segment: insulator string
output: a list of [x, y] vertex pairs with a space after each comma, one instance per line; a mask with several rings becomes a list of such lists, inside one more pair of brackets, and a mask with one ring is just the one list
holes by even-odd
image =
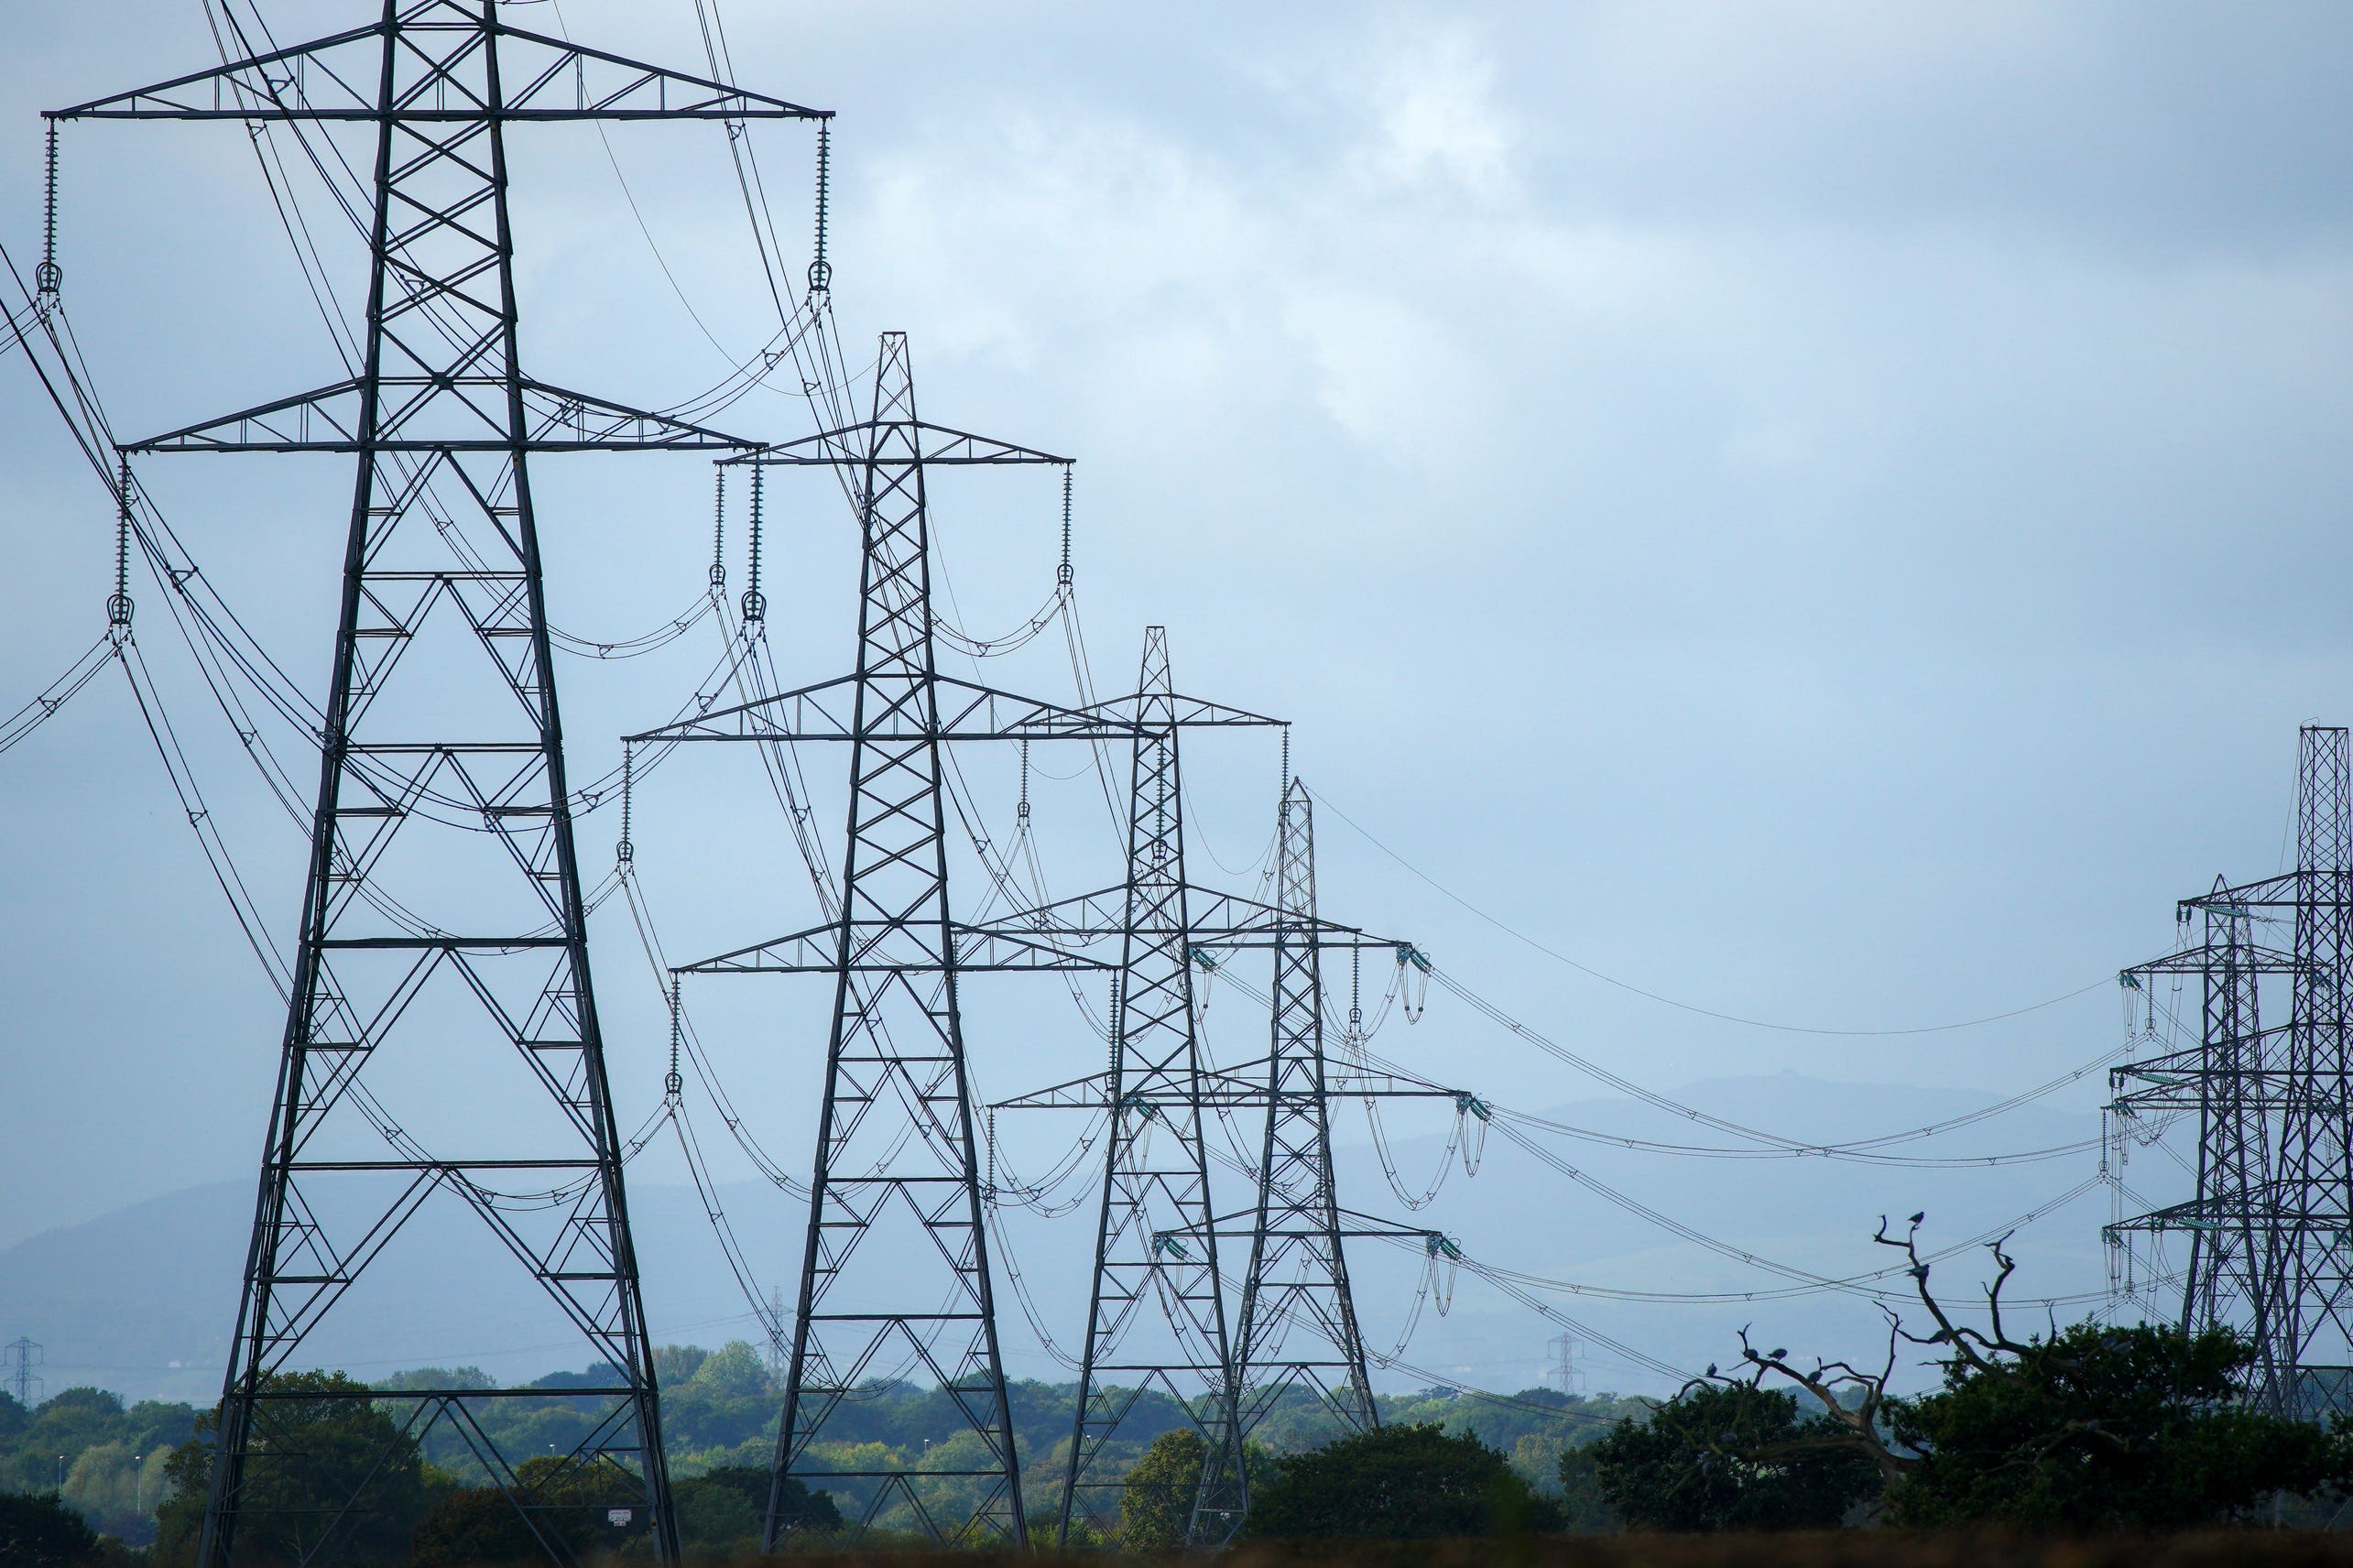
[[1072, 561], [1073, 517], [1073, 468], [1065, 463], [1062, 476], [1062, 528], [1061, 557], [1057, 575], [1058, 585], [1066, 588], [1072, 584], [1073, 576]]
[[109, 627], [125, 635], [131, 624], [134, 605], [127, 590], [134, 491], [127, 454], [118, 454], [117, 485], [118, 513], [114, 592], [106, 604]]
[[724, 587], [726, 573], [724, 562], [724, 494], [725, 466], [715, 466], [714, 554], [709, 572], [709, 581], [714, 591]]
[[61, 271], [56, 260], [59, 152], [59, 122], [52, 118], [47, 123], [46, 133], [43, 258], [36, 269], [36, 290], [39, 304], [45, 309], [56, 305], [61, 284]]
[[615, 847], [616, 860], [625, 867], [633, 862], [634, 852], [631, 835], [634, 760], [634, 744], [625, 741], [622, 771], [622, 787], [620, 838]]
[[765, 600], [759, 589], [760, 557], [764, 516], [764, 473], [762, 465], [756, 463], [752, 467], [751, 490], [749, 502], [747, 586], [741, 599], [741, 618], [747, 630], [765, 619]]
[[807, 275], [811, 294], [824, 294], [830, 291], [831, 267], [827, 256], [830, 177], [830, 121], [820, 120], [818, 132], [815, 185], [815, 238], [814, 256]]

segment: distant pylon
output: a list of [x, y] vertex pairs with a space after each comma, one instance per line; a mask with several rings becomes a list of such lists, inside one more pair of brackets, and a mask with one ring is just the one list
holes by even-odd
[[1575, 1341], [1573, 1335], [1564, 1333], [1554, 1337], [1547, 1345], [1553, 1352], [1553, 1362], [1550, 1374], [1561, 1393], [1574, 1396], [1579, 1392], [1579, 1376], [1575, 1357]]
[[[53, 118], [223, 120], [261, 136], [271, 125], [370, 126], [369, 188], [358, 213], [370, 263], [357, 365], [346, 379], [138, 442], [125, 451], [341, 453], [356, 457], [331, 680], [317, 720], [322, 764], [278, 1076], [197, 1562], [333, 1562], [429, 1432], [452, 1428], [542, 1556], [569, 1563], [584, 1534], [644, 1528], [659, 1561], [679, 1553], [598, 1014], [595, 1009], [528, 457], [552, 452], [737, 449], [749, 443], [663, 416], [546, 385], [520, 365], [507, 135], [530, 121], [822, 117], [821, 113], [512, 27], [496, 0], [384, 0], [376, 22], [58, 113]], [[473, 1212], [603, 1374], [570, 1394], [587, 1420], [558, 1450], [501, 1451], [476, 1408], [529, 1389], [344, 1388], [280, 1398], [275, 1379], [303, 1367], [310, 1338], [424, 1206], [441, 1199]], [[314, 1453], [306, 1424], [334, 1405], [387, 1415], [383, 1452]], [[495, 1109], [496, 1119], [441, 1137], [430, 1124], [463, 1105]], [[462, 1307], [450, 1307], [450, 1363], [467, 1348]], [[462, 1281], [434, 1274], [445, 1301]]]
[[0, 1371], [0, 1384], [5, 1384], [19, 1404], [28, 1410], [35, 1404], [35, 1391], [46, 1388], [44, 1381], [31, 1369], [42, 1360], [43, 1347], [27, 1337], [21, 1336], [0, 1349], [7, 1356], [5, 1369]]
[[[2353, 1413], [2353, 1115], [2348, 1115], [2347, 989], [2353, 964], [2353, 749], [2345, 728], [2309, 726], [2300, 732], [2296, 870], [2236, 887], [2223, 883], [2182, 905], [2183, 919], [2203, 919], [2203, 941], [2175, 954], [2124, 972], [2128, 988], [2169, 973], [2198, 975], [2204, 996], [2196, 1044], [2115, 1070], [2115, 1110], [2127, 1119], [2150, 1112], [2192, 1112], [2198, 1119], [2197, 1194], [2190, 1200], [2120, 1222], [2111, 1232], [2183, 1232], [2189, 1237], [2182, 1321], [2191, 1329], [2226, 1325], [2252, 1338], [2258, 1356], [2249, 1373], [2249, 1398], [2272, 1412], [2319, 1420]], [[2292, 951], [2267, 950], [2254, 941], [2255, 922], [2283, 915], [2293, 921]], [[2264, 1024], [2263, 976], [2286, 975], [2285, 1023]]]
[[1104, 1183], [1059, 1537], [1066, 1544], [1073, 1518], [1083, 1511], [1106, 1523], [1125, 1494], [1126, 1475], [1106, 1464], [1104, 1452], [1147, 1394], [1164, 1393], [1189, 1417], [1204, 1443], [1204, 1470], [1187, 1507], [1189, 1541], [1222, 1545], [1239, 1526], [1246, 1501], [1234, 1378], [1211, 1203], [1184, 860], [1179, 733], [1165, 630], [1153, 626], [1146, 633], [1129, 791], [1127, 864], [1120, 962], [1114, 983]]
[[1246, 1436], [1291, 1386], [1310, 1387], [1350, 1432], [1378, 1425], [1343, 1246], [1343, 1221], [1333, 1168], [1315, 883], [1312, 800], [1302, 780], [1291, 779], [1280, 806], [1271, 1040], [1266, 1088], [1267, 1115], [1236, 1350], [1243, 1382], [1242, 1429]]

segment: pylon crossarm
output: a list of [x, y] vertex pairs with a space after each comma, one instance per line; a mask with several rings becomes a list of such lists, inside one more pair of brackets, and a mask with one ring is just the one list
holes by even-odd
[[[1244, 1076], [1247, 1068], [1222, 1070], [1204, 1066], [1199, 1074], [1201, 1092], [1197, 1094], [1183, 1087], [1158, 1093], [1124, 1090], [1119, 1098], [1123, 1107], [1148, 1110], [1158, 1107], [1182, 1108], [1197, 1103], [1206, 1106], [1237, 1106], [1264, 1103], [1265, 1088]], [[990, 1104], [988, 1109], [1102, 1109], [1108, 1104], [1112, 1079], [1108, 1073], [1098, 1073]]]
[[[1263, 1060], [1226, 1069], [1203, 1068], [1199, 1094], [1174, 1091], [1162, 1094], [1123, 1093], [1120, 1103], [1130, 1107], [1166, 1105], [1174, 1108], [1193, 1105], [1218, 1109], [1264, 1108], [1271, 1099], [1263, 1076], [1268, 1063]], [[1326, 1095], [1373, 1098], [1465, 1098], [1463, 1092], [1402, 1075], [1339, 1070], [1328, 1073], [1324, 1086]], [[1109, 1074], [1096, 1073], [990, 1104], [990, 1110], [1044, 1109], [1103, 1109], [1107, 1103]]]
[[855, 725], [854, 705], [860, 678], [851, 674], [709, 713], [661, 728], [623, 737], [633, 746], [688, 741], [824, 742], [892, 740], [958, 742], [1040, 740], [1132, 741], [1138, 732], [1135, 723], [942, 676], [924, 676], [935, 697], [932, 705], [909, 702], [881, 719], [869, 715], [863, 734]]
[[[1337, 922], [1288, 914], [1273, 906], [1239, 895], [1186, 883], [1183, 891], [1189, 909], [1187, 933], [1191, 946], [1207, 949], [1272, 946], [1280, 931], [1286, 941], [1298, 942], [1312, 932], [1319, 948], [1407, 950], [1411, 944]], [[1090, 942], [1113, 941], [1123, 935], [1127, 888], [1113, 887], [1009, 913], [973, 929], [994, 933], [1047, 936], [1064, 942]]]
[[[954, 968], [960, 973], [1051, 973], [1091, 972], [1116, 966], [1101, 959], [1073, 953], [1031, 934], [956, 924], [950, 926]], [[674, 974], [840, 974], [843, 970], [842, 928], [837, 921], [674, 967]], [[853, 922], [847, 967], [852, 973], [871, 974], [935, 971], [942, 967], [942, 955], [920, 946], [904, 923], [876, 920]]]
[[1116, 722], [1163, 729], [1171, 726], [1194, 728], [1208, 727], [1284, 726], [1289, 722], [1180, 693], [1147, 693], [1123, 695], [1097, 702], [1082, 711]]
[[[127, 443], [117, 450], [127, 454], [178, 452], [568, 452], [610, 451], [696, 451], [748, 447], [746, 439], [527, 378], [522, 385], [526, 437], [518, 441], [507, 430], [507, 382], [498, 376], [409, 376], [387, 375], [376, 378], [382, 402], [374, 436], [362, 441], [363, 382], [350, 379]], [[455, 424], [431, 430], [413, 427], [409, 416], [427, 412]]]
[[913, 419], [888, 419], [861, 421], [788, 442], [770, 445], [724, 461], [730, 465], [786, 466], [826, 466], [862, 461], [862, 454], [878, 442], [896, 446], [899, 454], [893, 460], [949, 466], [1037, 464], [1069, 466], [1073, 459]]
[[2260, 1234], [2298, 1235], [2310, 1231], [2331, 1230], [2353, 1236], [2353, 1216], [2342, 1208], [2312, 1212], [2276, 1203], [2249, 1202], [2226, 1206], [2193, 1202], [2162, 1208], [2104, 1226], [2107, 1232], [2253, 1232]]
[[464, 27], [496, 38], [513, 82], [494, 116], [507, 121], [675, 119], [826, 119], [831, 114], [708, 79], [670, 70], [496, 22], [485, 27], [478, 12], [456, 0], [419, 0], [393, 18], [49, 113], [49, 118], [383, 122], [453, 122], [494, 117], [483, 97], [455, 69], [463, 57], [414, 62], [424, 69], [388, 106], [377, 89], [383, 39], [405, 29]]
[[[2216, 964], [2215, 955], [2204, 947], [2194, 947], [2131, 966], [2119, 974], [2130, 984], [2134, 980], [2161, 976], [2200, 975]], [[2299, 969], [2299, 962], [2291, 952], [2249, 944], [2237, 948], [2230, 961], [2250, 972], [2292, 974]]]
[[2255, 909], [2294, 909], [2298, 903], [2302, 874], [2292, 872], [2236, 886], [2217, 887], [2208, 892], [2180, 900], [2176, 909], [2225, 916], [2244, 915]]
[[[1334, 1236], [1351, 1239], [1381, 1239], [1454, 1247], [1453, 1238], [1426, 1227], [1406, 1225], [1343, 1209], [1335, 1210], [1340, 1221], [1337, 1228], [1310, 1220], [1292, 1226], [1267, 1225], [1264, 1234], [1270, 1239], [1313, 1239]], [[1254, 1208], [1221, 1215], [1210, 1220], [1209, 1226], [1219, 1237], [1251, 1238], [1256, 1232], [1259, 1217]], [[1190, 1235], [1197, 1226], [1169, 1234]]]

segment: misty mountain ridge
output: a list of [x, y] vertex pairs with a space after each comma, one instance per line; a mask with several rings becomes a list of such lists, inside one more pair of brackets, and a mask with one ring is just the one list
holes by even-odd
[[[1356, 1105], [1336, 1110], [1335, 1156], [1347, 1207], [1453, 1237], [1470, 1259], [1603, 1291], [1751, 1292], [1751, 1301], [1667, 1302], [1537, 1289], [1537, 1296], [1568, 1319], [1679, 1367], [1727, 1358], [1740, 1323], [1771, 1323], [1777, 1341], [1846, 1356], [1884, 1337], [1876, 1308], [1850, 1295], [1770, 1295], [1793, 1282], [1683, 1238], [1562, 1173], [1490, 1127], [1475, 1178], [1455, 1153], [1435, 1199], [1413, 1211], [1389, 1188]], [[250, 1228], [251, 1181], [196, 1185], [37, 1235], [0, 1252], [0, 1338], [26, 1334], [45, 1346], [48, 1391], [89, 1382], [134, 1397], [212, 1399], [224, 1363]], [[1741, 1159], [1677, 1157], [1528, 1131], [1536, 1146], [1593, 1181], [1722, 1243], [1814, 1274], [1840, 1279], [1886, 1268], [1890, 1255], [1869, 1241], [1879, 1216], [1928, 1210], [1930, 1245], [1945, 1247], [2038, 1207], [2097, 1170], [2096, 1149], [2038, 1163], [1954, 1169], [1863, 1164], [1815, 1157]], [[306, 1346], [306, 1359], [374, 1379], [418, 1365], [473, 1365], [510, 1384], [586, 1363], [586, 1345], [550, 1315], [543, 1296], [471, 1212], [454, 1200], [422, 1209], [378, 1269], [332, 1312]], [[639, 1167], [629, 1192], [648, 1316], [657, 1343], [759, 1339], [757, 1325], [692, 1186], [650, 1179]], [[1670, 1097], [1744, 1125], [1823, 1143], [1876, 1136], [1967, 1115], [1996, 1096], [1908, 1084], [1837, 1083], [1788, 1072], [1697, 1081]], [[1443, 1315], [1426, 1301], [1401, 1360], [1470, 1384], [1517, 1388], [1539, 1380], [1562, 1327], [1463, 1270]], [[1005, 1232], [1048, 1333], [1065, 1346], [1079, 1336], [1092, 1192], [1077, 1213], [1051, 1222], [1008, 1208]], [[2103, 1281], [2097, 1188], [2020, 1233], [2018, 1297], [2078, 1295]], [[802, 1226], [802, 1202], [757, 1180], [722, 1181], [718, 1195], [760, 1287], [790, 1292]], [[2037, 1103], [1889, 1153], [1967, 1156], [2062, 1146], [2097, 1136], [2097, 1112]], [[1358, 1241], [1349, 1250], [1368, 1347], [1391, 1352], [1422, 1289], [1427, 1259], [1417, 1245]], [[1538, 1113], [1542, 1118], [1609, 1135], [1736, 1148], [1741, 1140], [1661, 1108], [1615, 1096], [1567, 1102]], [[1062, 1379], [1070, 1375], [999, 1290], [1008, 1376]], [[1418, 1197], [1447, 1149], [1444, 1133], [1420, 1130], [1386, 1140], [1407, 1197]], [[1580, 1354], [1592, 1387], [1663, 1392], [1672, 1380], [1589, 1344]], [[1983, 1269], [1964, 1256], [1939, 1269], [1939, 1286], [1967, 1302]], [[1383, 1388], [1427, 1380], [1401, 1367], [1375, 1377]], [[2053, 1098], [2086, 1099], [2097, 1083]]]

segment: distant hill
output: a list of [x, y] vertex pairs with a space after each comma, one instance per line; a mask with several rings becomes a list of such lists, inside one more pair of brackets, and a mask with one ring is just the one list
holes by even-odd
[[[24, 1334], [46, 1345], [49, 1389], [92, 1382], [128, 1395], [207, 1400], [218, 1392], [250, 1227], [251, 1183], [223, 1181], [176, 1192], [0, 1249], [0, 1338]], [[2031, 1210], [2094, 1172], [2097, 1152], [1994, 1169], [1918, 1169], [1806, 1159], [1719, 1160], [1672, 1157], [1541, 1135], [1541, 1145], [1574, 1169], [1708, 1236], [1794, 1267], [1839, 1277], [1887, 1266], [1890, 1255], [1868, 1240], [1879, 1214], [1926, 1210], [1938, 1246]], [[1353, 1105], [1335, 1127], [1345, 1204], [1353, 1210], [1446, 1233], [1473, 1258], [1581, 1285], [1670, 1291], [1768, 1291], [1790, 1282], [1680, 1238], [1583, 1187], [1491, 1131], [1475, 1180], [1456, 1167], [1430, 1205], [1412, 1213], [1392, 1193]], [[584, 1362], [579, 1339], [550, 1320], [538, 1290], [471, 1213], [453, 1203], [423, 1211], [402, 1239], [408, 1259], [341, 1304], [310, 1344], [318, 1359], [367, 1377], [429, 1362], [468, 1362], [508, 1381]], [[1859, 1356], [1883, 1351], [1885, 1332], [1868, 1303], [1831, 1294], [1694, 1304], [1539, 1292], [1569, 1317], [1683, 1367], [1729, 1359], [1742, 1322], [1803, 1353]], [[650, 1321], [658, 1340], [710, 1344], [759, 1335], [692, 1188], [637, 1179], [630, 1192]], [[1784, 1073], [1694, 1083], [1675, 1096], [1716, 1114], [1801, 1137], [1835, 1141], [1939, 1121], [1988, 1103], [1989, 1096], [1905, 1086], [1831, 1083]], [[1476, 1386], [1516, 1388], [1538, 1382], [1559, 1327], [1465, 1272], [1444, 1316], [1429, 1301], [1403, 1358], [1416, 1367]], [[1052, 1222], [1008, 1210], [1014, 1259], [1047, 1332], [1065, 1347], [1077, 1337], [1092, 1227], [1084, 1205]], [[2104, 1279], [2097, 1228], [2107, 1211], [2097, 1190], [2019, 1234], [2017, 1297], [2096, 1291]], [[720, 1196], [762, 1286], [790, 1288], [800, 1252], [801, 1204], [763, 1181], [725, 1182]], [[1422, 1247], [1361, 1239], [1349, 1247], [1356, 1297], [1373, 1350], [1394, 1348], [1426, 1265]], [[2097, 1113], [2030, 1107], [1890, 1153], [1962, 1156], [2056, 1146], [2097, 1136]], [[1596, 1099], [1552, 1108], [1546, 1118], [1624, 1136], [1713, 1146], [1738, 1140], [1624, 1099]], [[1016, 1376], [1067, 1377], [1030, 1331], [999, 1261], [1005, 1350]], [[1588, 1343], [1579, 1362], [1595, 1389], [1659, 1391], [1671, 1381]], [[1389, 1150], [1411, 1195], [1418, 1196], [1440, 1164], [1441, 1135], [1392, 1137]], [[1966, 1257], [1939, 1269], [1937, 1279], [1957, 1300], [1973, 1298], [1978, 1260]], [[1377, 1379], [1385, 1388], [1428, 1381], [1402, 1369]]]

